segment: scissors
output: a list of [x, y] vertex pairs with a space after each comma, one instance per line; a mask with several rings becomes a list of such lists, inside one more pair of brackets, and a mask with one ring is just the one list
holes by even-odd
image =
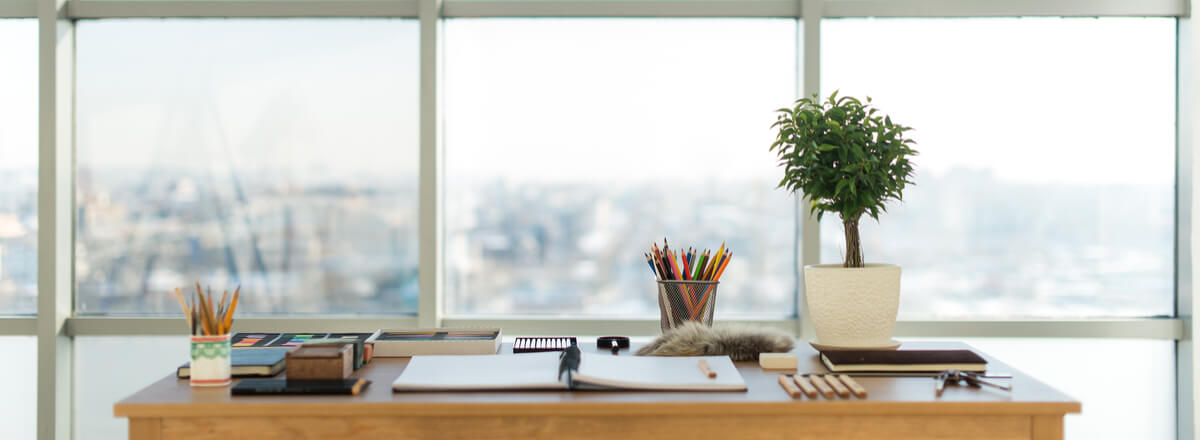
[[938, 374], [935, 378], [935, 391], [937, 396], [941, 396], [947, 384], [958, 385], [965, 381], [968, 386], [976, 388], [983, 386], [988, 386], [1011, 392], [1011, 385], [1003, 385], [993, 382], [985, 380], [985, 378], [1011, 378], [1011, 376], [989, 376], [971, 372], [965, 372], [957, 370], [948, 370]]

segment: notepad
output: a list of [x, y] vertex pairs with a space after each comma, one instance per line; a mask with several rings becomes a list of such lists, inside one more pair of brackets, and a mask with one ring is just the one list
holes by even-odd
[[[676, 357], [639, 357], [602, 355], [583, 353], [577, 371], [565, 373], [559, 378], [560, 352], [545, 352], [516, 355], [468, 355], [414, 356], [400, 376], [393, 382], [393, 390], [398, 391], [472, 390], [533, 390], [596, 389], [714, 391], [738, 391], [746, 389], [746, 384], [728, 356]], [[711, 370], [717, 373], [717, 378], [710, 378], [697, 366], [700, 359], [706, 360]]]

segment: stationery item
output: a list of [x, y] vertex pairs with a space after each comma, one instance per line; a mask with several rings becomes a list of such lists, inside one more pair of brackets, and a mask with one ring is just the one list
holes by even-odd
[[838, 396], [845, 398], [850, 397], [850, 390], [839, 380], [833, 374], [828, 374], [822, 377], [831, 386]]
[[229, 331], [232, 325], [232, 317], [240, 298], [240, 287], [235, 290], [231, 303], [228, 291], [224, 292], [220, 301], [214, 304], [214, 296], [210, 288], [206, 294], [197, 281], [195, 292], [190, 296], [191, 300], [185, 299], [181, 289], [177, 288], [172, 292], [180, 306], [191, 335], [190, 340], [191, 348], [188, 375], [191, 386], [225, 386], [231, 384], [231, 345]]
[[331, 334], [324, 337], [308, 339], [302, 342], [302, 346], [336, 346], [347, 345], [353, 347], [353, 366], [355, 370], [361, 368], [368, 360], [365, 355], [366, 349], [365, 341], [369, 336], [369, 334]]
[[[698, 359], [694, 357], [640, 357], [582, 353], [577, 348], [559, 353], [547, 352], [509, 356], [475, 355], [415, 356], [392, 385], [395, 391], [470, 390], [522, 390], [543, 389], [550, 390], [581, 389], [735, 391], [746, 390], [746, 384], [729, 357], [703, 357], [719, 376], [712, 380], [696, 367]], [[579, 357], [568, 356], [573, 353]]]
[[357, 395], [372, 382], [362, 378], [351, 378], [350, 379], [324, 380], [259, 379], [243, 379], [230, 391], [234, 395], [275, 394], [336, 394]]
[[847, 350], [845, 351], [821, 351], [821, 360], [831, 372], [863, 372], [867, 371], [884, 372], [938, 372], [948, 370], [979, 372], [986, 371], [986, 360], [970, 350], [907, 350], [887, 351]]
[[572, 345], [576, 345], [578, 340], [574, 337], [519, 337], [514, 340], [513, 353], [529, 353], [555, 351], [562, 351]]
[[281, 335], [278, 333], [236, 333], [231, 338], [231, 343], [233, 348], [251, 348], [270, 347], [273, 341]]
[[717, 377], [717, 373], [711, 369], [709, 365], [705, 359], [698, 359], [698, 366], [703, 373], [710, 379], [714, 379]]
[[[285, 364], [285, 354], [289, 350], [285, 348], [251, 349], [243, 349], [233, 348], [231, 352], [231, 377], [257, 377], [274, 376], [284, 369]], [[177, 377], [183, 379], [190, 378], [191, 374], [190, 362], [180, 366], [177, 370]]]
[[717, 251], [672, 250], [664, 237], [664, 245], [661, 249], [653, 242], [649, 252], [642, 254], [659, 284], [659, 302], [661, 317], [661, 326], [664, 331], [674, 328], [686, 321], [700, 321], [711, 326], [717, 287], [722, 273], [732, 257], [732, 253], [723, 242]]
[[816, 387], [808, 380], [806, 376], [797, 374], [792, 376], [793, 379], [796, 385], [798, 385], [807, 397], [814, 398], [818, 396], [818, 391]]
[[304, 332], [300, 333], [236, 333], [231, 336], [231, 342], [234, 348], [290, 347], [297, 347], [311, 340], [328, 339], [342, 339], [349, 340], [354, 339], [366, 341], [374, 333], [338, 333], [316, 332]]
[[824, 397], [832, 399], [835, 394], [834, 389], [819, 375], [807, 375], [806, 378], [812, 382], [812, 383]]
[[719, 283], [715, 281], [688, 281], [658, 280], [660, 319], [660, 327], [665, 332], [683, 325], [689, 322], [698, 322], [711, 326], [715, 309], [715, 293]]
[[620, 349], [624, 348], [627, 349], [630, 347], [630, 341], [628, 337], [618, 336], [602, 336], [597, 339], [597, 349], [610, 349], [614, 355], [618, 354]]
[[779, 383], [784, 389], [791, 398], [799, 397], [802, 393], [801, 389], [799, 389], [787, 375], [779, 375], [778, 380]]
[[988, 376], [970, 372], [966, 372], [955, 370], [947, 370], [935, 377], [935, 390], [936, 396], [940, 397], [946, 385], [959, 385], [964, 380], [968, 386], [978, 388], [982, 386], [987, 386], [1007, 391], [1011, 391], [1011, 385], [1003, 385], [986, 380], [986, 378], [994, 378], [998, 376]]
[[353, 347], [349, 345], [338, 345], [336, 346], [303, 346], [287, 352], [286, 357], [286, 372], [288, 378], [300, 380], [309, 379], [342, 379], [348, 377], [353, 371]]
[[851, 377], [845, 374], [841, 374], [836, 377], [842, 382], [859, 398], [867, 398], [867, 390]]
[[194, 387], [217, 386], [228, 386], [231, 382], [231, 351], [228, 333], [223, 335], [194, 335], [190, 337], [191, 348], [190, 353], [191, 360], [189, 364], [189, 377], [190, 385]]
[[210, 287], [207, 296], [197, 281], [195, 293], [191, 297], [191, 302], [184, 298], [181, 289], [177, 288], [172, 292], [185, 316], [185, 321], [189, 328], [192, 335], [211, 336], [228, 334], [232, 324], [232, 317], [240, 297], [240, 288], [236, 288], [231, 303], [229, 293], [225, 291], [219, 303], [214, 306], [214, 298]]
[[795, 369], [798, 365], [798, 359], [795, 354], [787, 353], [759, 353], [759, 359], [760, 367], [764, 369]]
[[501, 346], [501, 328], [465, 329], [418, 329], [398, 330], [380, 329], [366, 341], [374, 344], [374, 357], [405, 357], [417, 355], [456, 354], [496, 354]]

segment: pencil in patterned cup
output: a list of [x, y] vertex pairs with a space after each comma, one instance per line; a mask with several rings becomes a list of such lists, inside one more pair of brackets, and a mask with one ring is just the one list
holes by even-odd
[[677, 327], [688, 321], [698, 321], [711, 327], [715, 305], [715, 297], [720, 278], [734, 255], [723, 243], [717, 251], [688, 249], [676, 252], [669, 247], [669, 242], [664, 237], [664, 246], [660, 249], [655, 242], [649, 252], [644, 254], [646, 260], [658, 282], [659, 289], [660, 324], [664, 332]]
[[174, 294], [182, 309], [191, 335], [190, 366], [190, 383], [192, 387], [213, 386], [228, 386], [231, 382], [231, 357], [230, 334], [232, 319], [240, 298], [240, 286], [231, 297], [226, 290], [220, 300], [214, 304], [214, 296], [210, 289], [206, 295], [197, 282], [195, 293], [191, 295], [191, 301], [186, 300], [180, 289], [176, 288]]

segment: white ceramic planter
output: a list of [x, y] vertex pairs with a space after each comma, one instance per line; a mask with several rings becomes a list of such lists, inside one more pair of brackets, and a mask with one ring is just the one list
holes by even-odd
[[881, 347], [891, 345], [898, 310], [901, 269], [898, 265], [882, 264], [868, 264], [862, 268], [844, 268], [841, 264], [808, 265], [804, 269], [804, 279], [808, 309], [816, 332], [817, 342], [823, 345], [849, 348], [856, 347]]

